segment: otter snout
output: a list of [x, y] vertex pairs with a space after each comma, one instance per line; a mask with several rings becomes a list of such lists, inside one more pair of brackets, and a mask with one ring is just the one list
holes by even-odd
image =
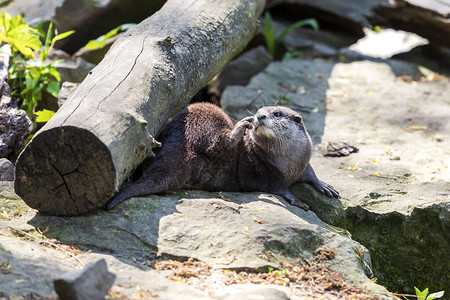
[[260, 122], [267, 118], [267, 116], [263, 114], [256, 114], [256, 116], [255, 116], [259, 122]]
[[255, 127], [254, 127], [256, 135], [262, 135], [266, 137], [267, 138], [272, 138], [276, 137], [276, 135], [272, 128], [273, 126], [272, 119], [271, 121], [270, 117], [265, 114], [261, 113], [257, 113], [254, 117], [254, 121]]
[[264, 114], [260, 113], [257, 113], [254, 117], [254, 123], [258, 125], [257, 126], [261, 125], [266, 126], [271, 126], [271, 123], [268, 116]]

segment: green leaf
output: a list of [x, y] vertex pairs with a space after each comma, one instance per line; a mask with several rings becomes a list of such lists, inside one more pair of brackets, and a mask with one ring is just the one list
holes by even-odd
[[59, 95], [60, 89], [59, 82], [55, 81], [52, 81], [48, 84], [47, 88], [47, 92], [51, 94], [53, 97], [57, 98]]
[[[263, 33], [265, 39], [267, 50], [274, 58], [276, 50], [279, 46], [283, 39], [295, 29], [305, 26], [311, 26], [315, 30], [319, 30], [319, 25], [316, 19], [312, 18], [299, 21], [285, 28], [279, 36], [275, 37], [275, 33], [274, 31], [272, 18], [270, 13], [266, 11], [265, 15]], [[288, 59], [292, 57], [289, 53], [284, 59]]]
[[2, 15], [0, 15], [0, 42], [3, 41], [11, 45], [14, 51], [18, 51], [22, 53], [25, 57], [29, 58], [33, 57], [33, 50], [37, 50], [42, 47], [42, 43], [40, 42], [37, 30], [34, 29], [28, 26], [23, 18], [19, 15], [12, 18], [8, 13], [4, 11]]
[[46, 49], [45, 47], [41, 53], [41, 58], [42, 62], [44, 62], [48, 55], [47, 47]]
[[5, 10], [4, 14], [0, 15], [0, 28], [4, 28], [4, 32], [6, 32], [10, 29], [8, 27], [10, 23], [11, 16], [10, 18], [10, 16]]
[[50, 74], [59, 82], [61, 79], [59, 71], [57, 71], [57, 69], [53, 67], [49, 68], [49, 74]]
[[45, 48], [49, 47], [50, 43], [51, 45], [52, 37], [52, 33], [53, 25], [52, 21], [49, 25], [45, 39], [45, 42], [44, 46]]
[[275, 54], [275, 39], [274, 35], [272, 18], [270, 13], [266, 11], [265, 16], [264, 27], [263, 32], [266, 44], [267, 49], [272, 56], [273, 58]]
[[440, 292], [433, 293], [428, 295], [426, 299], [427, 300], [432, 300], [434, 299], [443, 297], [444, 293], [444, 291], [438, 291]]
[[37, 115], [36, 122], [42, 123], [40, 122], [48, 122], [55, 114], [55, 112], [45, 109], [44, 110], [35, 112], [36, 117]]
[[281, 34], [275, 39], [275, 46], [276, 48], [287, 35], [288, 35], [295, 29], [309, 25], [310, 26], [315, 30], [319, 30], [319, 26], [317, 20], [313, 18], [309, 18], [311, 19], [307, 19], [300, 21], [299, 21], [285, 28]]
[[108, 39], [114, 36], [118, 33], [122, 26], [122, 25], [119, 26], [113, 29], [104, 35], [101, 36], [94, 40], [89, 41], [83, 48], [86, 49], [92, 50], [99, 49], [103, 48], [105, 44]]
[[42, 97], [40, 93], [43, 87], [44, 86], [40, 85], [36, 87], [32, 90], [32, 96], [34, 97], [38, 100], [40, 100]]
[[70, 30], [72, 31], [68, 31], [57, 35], [53, 38], [53, 42], [54, 40], [55, 42], [59, 40], [61, 40], [71, 35], [76, 32], [74, 30]]
[[414, 287], [416, 294], [418, 300], [425, 300], [428, 293], [428, 288], [424, 289], [426, 290], [421, 291], [416, 287]]

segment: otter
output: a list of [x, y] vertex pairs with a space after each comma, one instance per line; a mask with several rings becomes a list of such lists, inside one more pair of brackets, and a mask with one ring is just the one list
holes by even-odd
[[295, 182], [306, 182], [328, 197], [338, 197], [339, 193], [331, 186], [319, 180], [309, 162], [312, 154], [312, 143], [301, 116], [290, 108], [279, 106], [270, 106], [259, 109], [254, 116], [247, 117], [237, 122], [232, 119], [218, 106], [208, 103], [196, 103], [188, 106], [178, 113], [160, 134], [158, 139], [163, 145], [155, 151], [155, 157], [151, 159], [142, 176], [136, 183], [120, 192], [106, 204], [107, 211], [124, 200], [134, 196], [141, 196], [179, 190], [183, 188], [217, 191], [243, 192], [260, 191], [275, 194], [283, 197], [292, 205], [308, 210], [308, 206], [297, 198], [288, 188]]

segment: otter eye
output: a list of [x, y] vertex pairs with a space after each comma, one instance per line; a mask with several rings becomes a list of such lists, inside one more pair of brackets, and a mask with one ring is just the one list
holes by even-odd
[[279, 118], [277, 117], [281, 117], [284, 115], [280, 112], [275, 112], [274, 111], [273, 116]]

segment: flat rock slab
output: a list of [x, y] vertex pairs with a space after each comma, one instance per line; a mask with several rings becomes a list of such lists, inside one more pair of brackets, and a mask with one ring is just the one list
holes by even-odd
[[437, 290], [450, 290], [450, 263], [447, 256], [450, 251], [450, 184], [450, 151], [450, 123], [448, 119], [450, 112], [450, 81], [446, 79], [429, 82], [406, 82], [396, 77], [387, 63], [356, 62], [351, 64], [340, 64], [335, 66], [329, 80], [330, 88], [326, 94], [331, 101], [327, 115], [323, 141], [348, 141], [359, 147], [359, 152], [344, 158], [327, 160], [327, 168], [318, 170], [320, 175], [334, 169], [332, 177], [339, 181], [338, 187], [343, 193], [343, 205], [347, 207], [345, 220], [337, 223], [351, 231], [356, 239], [373, 251], [374, 269], [382, 281], [392, 290], [402, 290], [412, 292], [413, 285], [429, 286]]
[[[428, 286], [438, 290], [450, 290], [449, 263], [446, 253], [450, 253], [450, 187], [448, 183], [450, 179], [450, 123], [448, 119], [450, 112], [450, 79], [426, 82], [412, 81], [408, 75], [413, 77], [417, 75], [418, 66], [391, 60], [379, 63], [366, 61], [350, 63], [336, 63], [319, 61], [289, 60], [270, 64], [265, 70], [253, 78], [246, 87], [229, 87], [223, 92], [222, 102], [227, 112], [239, 118], [246, 107], [255, 111], [259, 106], [273, 104], [273, 99], [279, 98], [279, 104], [288, 106], [301, 113], [315, 145], [316, 150], [311, 163], [320, 179], [333, 185], [341, 194], [341, 200], [311, 201], [313, 192], [308, 186], [300, 185], [294, 187], [294, 191], [322, 220], [348, 229], [356, 239], [371, 250], [375, 274], [390, 290], [412, 291], [414, 285]], [[360, 152], [337, 158], [325, 157], [327, 142], [346, 142], [358, 148]]]
[[[160, 273], [148, 266], [157, 254], [167, 258], [185, 258], [190, 257], [210, 263], [215, 269], [250, 270], [266, 270], [269, 266], [278, 267], [277, 263], [263, 258], [269, 254], [276, 258], [313, 260], [316, 249], [324, 245], [337, 251], [336, 258], [326, 262], [332, 270], [338, 270], [351, 280], [375, 293], [386, 293], [385, 289], [369, 280], [365, 273], [370, 269], [370, 259], [366, 249], [346, 235], [341, 235], [321, 221], [312, 211], [306, 212], [273, 195], [256, 193], [205, 193], [189, 191], [163, 197], [157, 196], [130, 199], [109, 212], [101, 211], [77, 217], [60, 217], [40, 215], [32, 208], [19, 213], [10, 207], [20, 207], [23, 201], [14, 197], [7, 200], [12, 205], [4, 211], [12, 217], [0, 222], [0, 261], [9, 261], [14, 269], [7, 274], [0, 273], [0, 290], [10, 296], [24, 295], [21, 291], [33, 292], [41, 296], [54, 296], [51, 287], [52, 280], [67, 271], [80, 269], [88, 263], [104, 258], [110, 271], [118, 275], [109, 295], [120, 293], [131, 297], [138, 287], [147, 293], [166, 299], [174, 299], [182, 293], [188, 298], [196, 299], [209, 298], [209, 294], [217, 294], [220, 299], [235, 293], [243, 294], [266, 287], [252, 286], [248, 289], [225, 288], [224, 284], [211, 283], [206, 290], [199, 290], [187, 285], [180, 285], [166, 279], [164, 272]], [[273, 292], [282, 299], [293, 292], [288, 289], [273, 287], [283, 292]], [[3, 185], [4, 190], [13, 188], [11, 183]], [[6, 282], [21, 282], [13, 288]], [[47, 242], [56, 244], [66, 251], [54, 247]], [[45, 265], [52, 265], [47, 274]]]

